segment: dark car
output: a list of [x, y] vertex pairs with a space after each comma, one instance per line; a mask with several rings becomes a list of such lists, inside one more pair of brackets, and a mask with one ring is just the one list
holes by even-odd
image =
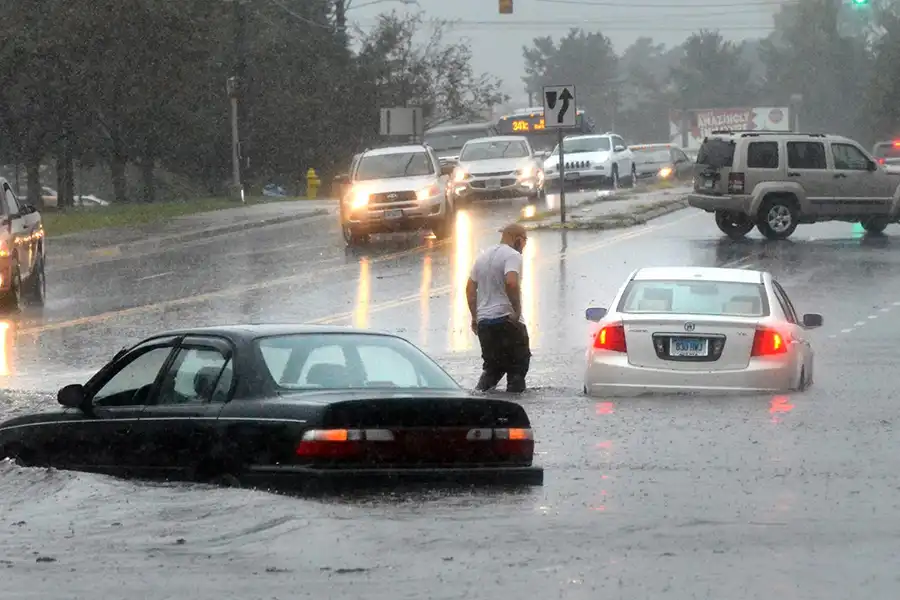
[[692, 179], [694, 161], [681, 149], [671, 144], [643, 144], [630, 146], [634, 156], [637, 174], [639, 178], [650, 178], [660, 181], [688, 181]]
[[3, 200], [0, 204], [0, 308], [10, 311], [15, 311], [23, 307], [27, 303], [34, 306], [43, 306], [46, 294], [45, 265], [46, 250], [42, 217], [35, 207], [19, 200], [5, 179], [0, 178]]
[[349, 328], [288, 325], [237, 325], [174, 331], [154, 336], [120, 352], [85, 384], [67, 385], [57, 395], [64, 410], [15, 418], [0, 424], [0, 457], [11, 457], [28, 466], [45, 466], [139, 478], [196, 481], [267, 488], [305, 488], [308, 484], [421, 482], [542, 484], [543, 469], [532, 465], [534, 445], [529, 418], [519, 403], [470, 396], [440, 367], [412, 343], [393, 335]]

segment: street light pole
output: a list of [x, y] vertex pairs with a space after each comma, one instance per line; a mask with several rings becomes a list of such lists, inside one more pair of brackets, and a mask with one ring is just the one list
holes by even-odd
[[236, 77], [229, 77], [226, 82], [226, 86], [227, 92], [230, 98], [231, 106], [232, 151], [232, 164], [233, 172], [232, 191], [231, 193], [232, 197], [239, 198], [243, 204], [245, 200], [241, 179], [240, 164], [240, 143], [238, 123], [238, 81]]

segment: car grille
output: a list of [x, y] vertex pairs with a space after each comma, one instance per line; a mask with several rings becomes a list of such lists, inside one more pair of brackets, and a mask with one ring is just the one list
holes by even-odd
[[[499, 184], [503, 187], [515, 185], [517, 179], [501, 179]], [[473, 181], [470, 185], [474, 188], [486, 188], [486, 181]]]
[[401, 207], [398, 205], [407, 205], [412, 206], [416, 205], [417, 197], [416, 192], [412, 191], [403, 191], [399, 192], [394, 192], [378, 193], [370, 195], [369, 206], [370, 209], [376, 209], [383, 205], [389, 205], [393, 207]]
[[510, 177], [514, 174], [508, 171], [502, 172], [496, 172], [474, 173], [471, 175], [474, 177]]
[[565, 169], [579, 169], [588, 168], [592, 165], [590, 161], [569, 161], [565, 162]]

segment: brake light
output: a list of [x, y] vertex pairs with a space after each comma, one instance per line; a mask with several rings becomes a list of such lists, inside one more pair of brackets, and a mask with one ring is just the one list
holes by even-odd
[[898, 148], [900, 148], [900, 141], [897, 141], [893, 142], [893, 147]]
[[378, 429], [331, 429], [315, 430], [305, 431], [296, 449], [296, 455], [306, 457], [341, 457], [360, 453], [364, 446], [364, 442], [379, 442], [394, 441], [394, 435], [390, 430]]
[[781, 334], [774, 330], [766, 328], [761, 328], [756, 330], [751, 353], [751, 357], [769, 356], [783, 354], [787, 352], [787, 344], [785, 339]]
[[743, 193], [745, 188], [745, 175], [742, 173], [730, 173], [728, 177], [728, 189], [729, 193]]
[[595, 337], [594, 344], [594, 349], [599, 349], [616, 352], [627, 352], [624, 326], [621, 324], [614, 324], [602, 327]]
[[496, 453], [533, 456], [534, 446], [533, 431], [529, 428], [479, 428], [469, 430], [465, 439], [471, 442], [491, 442]]
[[876, 159], [879, 164], [885, 164], [885, 158], [878, 158]]

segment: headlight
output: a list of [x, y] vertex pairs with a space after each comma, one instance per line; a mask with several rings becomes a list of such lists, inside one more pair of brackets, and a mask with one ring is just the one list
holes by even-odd
[[455, 182], [460, 182], [464, 180], [468, 177], [468, 173], [463, 169], [457, 168], [454, 172], [453, 178]]
[[673, 172], [672, 168], [668, 167], [663, 167], [665, 168], [660, 169], [659, 173], [658, 173], [660, 177], [665, 178], [669, 177], [672, 173]]
[[533, 176], [534, 171], [533, 166], [529, 165], [522, 168], [519, 172], [519, 179], [525, 179], [529, 178]]
[[351, 201], [351, 207], [354, 209], [359, 209], [368, 206], [370, 197], [369, 193], [365, 190], [354, 190]]
[[437, 184], [432, 184], [426, 188], [420, 189], [417, 193], [417, 199], [421, 202], [439, 195], [439, 189]]

